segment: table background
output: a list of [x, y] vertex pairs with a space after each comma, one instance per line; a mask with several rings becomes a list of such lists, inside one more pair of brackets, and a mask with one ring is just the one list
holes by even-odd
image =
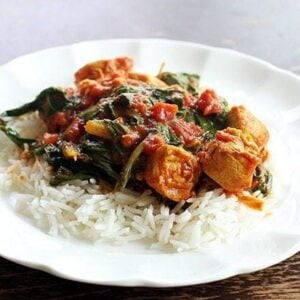
[[[45, 48], [93, 39], [118, 38], [166, 38], [190, 41], [216, 46], [231, 48], [256, 56], [300, 75], [300, 1], [294, 0], [172, 0], [88, 0], [9, 0], [0, 0], [0, 65], [20, 55]], [[250, 274], [237, 276], [220, 282], [189, 287], [161, 289], [106, 287], [77, 283], [57, 278], [42, 272], [23, 267], [0, 258], [0, 299], [92, 299], [96, 298], [127, 299], [137, 298], [142, 299], [195, 299], [300, 299], [300, 253], [286, 261], [268, 269]]]

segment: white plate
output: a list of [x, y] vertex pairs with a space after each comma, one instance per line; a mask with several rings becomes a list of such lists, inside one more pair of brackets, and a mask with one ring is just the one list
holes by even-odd
[[0, 68], [0, 111], [13, 107], [31, 98], [45, 87], [72, 83], [74, 71], [85, 63], [95, 59], [127, 55], [134, 58], [136, 69], [153, 73], [157, 72], [162, 61], [166, 63], [168, 70], [201, 73], [202, 83], [209, 84], [228, 99], [230, 103], [245, 103], [279, 134], [283, 144], [287, 146], [286, 162], [293, 160], [293, 166], [289, 167], [288, 173], [293, 175], [286, 188], [286, 195], [280, 199], [281, 205], [272, 217], [242, 238], [204, 253], [195, 252], [169, 253], [154, 252], [145, 246], [136, 244], [119, 247], [104, 245], [93, 246], [77, 241], [71, 241], [51, 237], [40, 231], [14, 212], [6, 197], [0, 198], [0, 255], [8, 259], [21, 264], [46, 271], [59, 276], [80, 281], [102, 284], [133, 286], [177, 286], [210, 282], [238, 274], [255, 271], [277, 263], [296, 253], [300, 248], [300, 193], [294, 187], [293, 182], [299, 183], [300, 164], [295, 152], [300, 149], [296, 134], [300, 129], [300, 79], [291, 73], [279, 69], [263, 61], [230, 50], [214, 48], [192, 43], [163, 40], [109, 40], [85, 42], [69, 46], [45, 50], [18, 58]]

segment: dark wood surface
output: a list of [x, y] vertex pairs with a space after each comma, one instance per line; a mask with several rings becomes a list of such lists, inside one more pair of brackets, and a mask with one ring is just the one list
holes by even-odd
[[74, 282], [58, 278], [40, 271], [34, 270], [0, 259], [0, 300], [13, 299], [122, 299], [168, 299], [172, 300], [187, 299], [260, 299], [264, 300], [269, 299], [300, 299], [300, 252], [286, 261], [261, 271], [237, 276], [213, 283], [176, 288], [135, 288], [99, 286]]
[[[53, 0], [49, 1], [39, 0], [12, 0], [8, 1], [0, 0], [0, 65], [20, 55], [45, 48], [92, 39], [115, 38], [139, 38], [152, 37], [185, 40], [234, 49], [256, 56], [300, 75], [300, 0], [294, 0], [146, 0], [142, 1], [130, 0]], [[155, 289], [143, 288], [129, 288], [89, 285], [65, 280], [0, 259], [0, 300], [13, 299], [175, 299], [300, 299], [300, 253], [277, 265], [255, 273], [237, 276], [216, 283], [178, 288]]]

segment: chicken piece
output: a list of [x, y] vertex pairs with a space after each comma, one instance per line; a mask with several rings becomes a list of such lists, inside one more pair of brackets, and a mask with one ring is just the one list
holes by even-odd
[[267, 143], [269, 139], [269, 133], [265, 125], [243, 106], [233, 106], [228, 114], [228, 126], [249, 132], [260, 149], [262, 149]]
[[259, 150], [251, 135], [238, 129], [228, 128], [224, 130], [216, 132], [215, 140], [207, 144], [203, 152], [198, 153], [202, 164], [203, 172], [215, 181], [226, 190], [230, 192], [239, 192], [246, 188], [251, 188], [252, 182], [253, 174], [257, 166], [261, 161], [259, 154]]
[[92, 97], [97, 99], [98, 100], [100, 96], [102, 96], [106, 92], [111, 90], [111, 86], [105, 86], [101, 85], [98, 81], [89, 79], [84, 79], [78, 83], [78, 87], [79, 93], [81, 97]]
[[168, 87], [163, 81], [156, 77], [151, 75], [139, 73], [129, 73], [128, 76], [131, 80], [132, 79], [144, 82], [150, 85], [156, 86], [162, 88], [166, 88]]
[[193, 189], [199, 178], [201, 172], [201, 168], [197, 158], [189, 152], [181, 148], [169, 145], [163, 145], [155, 152], [149, 156], [148, 164], [144, 176], [147, 184], [163, 196], [169, 199], [177, 202], [179, 201], [188, 199], [191, 195]]
[[133, 65], [132, 59], [127, 57], [121, 57], [113, 59], [105, 60], [101, 60], [89, 63], [84, 66], [78, 70], [75, 74], [75, 80], [76, 84], [85, 79], [99, 80], [103, 80], [105, 78], [109, 78], [113, 76], [126, 76], [131, 69]]

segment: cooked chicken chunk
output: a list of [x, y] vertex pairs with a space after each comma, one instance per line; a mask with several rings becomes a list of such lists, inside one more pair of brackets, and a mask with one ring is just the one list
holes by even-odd
[[133, 65], [132, 59], [125, 57], [119, 57], [119, 58], [107, 60], [101, 60], [97, 61], [87, 64], [78, 70], [75, 74], [75, 80], [76, 84], [85, 79], [100, 80], [108, 77], [115, 76], [121, 76], [126, 75], [131, 69]]
[[269, 133], [265, 125], [250, 112], [243, 106], [235, 106], [231, 108], [231, 109], [228, 115], [228, 126], [249, 132], [260, 149], [264, 147], [268, 141], [269, 137]]
[[225, 189], [230, 192], [238, 192], [246, 188], [251, 187], [253, 175], [255, 169], [261, 160], [259, 156], [259, 150], [251, 135], [243, 132], [240, 129], [228, 128], [222, 131], [218, 131], [216, 135], [215, 140], [207, 144], [203, 152], [200, 153], [200, 158], [202, 165], [203, 172], [205, 173]]
[[169, 145], [163, 145], [153, 154], [149, 156], [148, 164], [144, 176], [147, 184], [163, 196], [175, 201], [187, 200], [191, 195], [193, 189], [199, 178], [201, 170], [198, 160], [194, 155], [181, 148]]

